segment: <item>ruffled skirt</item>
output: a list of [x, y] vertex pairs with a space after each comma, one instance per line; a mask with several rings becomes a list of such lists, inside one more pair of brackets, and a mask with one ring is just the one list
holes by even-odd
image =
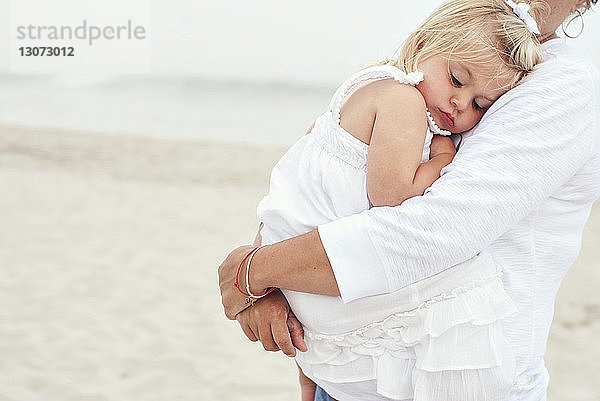
[[[503, 333], [502, 319], [517, 312], [516, 307], [503, 288], [501, 277], [489, 255], [481, 254], [474, 259], [394, 293], [359, 300], [344, 304], [336, 297], [324, 297], [286, 291], [290, 305], [304, 326], [308, 352], [297, 354], [297, 361], [307, 375], [317, 381], [327, 392], [336, 398], [336, 389], [343, 383], [344, 394], [352, 390], [351, 383], [375, 381], [376, 392], [382, 399], [428, 401], [505, 401], [515, 377], [514, 357]], [[370, 317], [372, 323], [363, 324]]]

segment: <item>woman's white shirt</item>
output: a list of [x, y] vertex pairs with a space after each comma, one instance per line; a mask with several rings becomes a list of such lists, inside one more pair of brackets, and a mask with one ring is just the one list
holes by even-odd
[[542, 362], [553, 314], [554, 300], [561, 281], [579, 252], [582, 232], [593, 203], [600, 195], [600, 73], [592, 63], [574, 52], [559, 38], [545, 43], [546, 59], [523, 83], [500, 98], [464, 140], [453, 162], [442, 171], [442, 176], [422, 196], [410, 199], [397, 207], [374, 208], [362, 213], [319, 226], [319, 233], [332, 266], [344, 302], [368, 296], [392, 292], [468, 260], [483, 251], [489, 252], [504, 273], [504, 286], [521, 311], [506, 322], [507, 336], [517, 355], [517, 378], [511, 400], [542, 400], [547, 386], [547, 373]]

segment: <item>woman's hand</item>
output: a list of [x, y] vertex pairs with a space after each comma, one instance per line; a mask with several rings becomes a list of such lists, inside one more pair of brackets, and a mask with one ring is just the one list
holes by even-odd
[[247, 302], [247, 298], [233, 287], [236, 272], [239, 265], [244, 256], [254, 248], [260, 246], [262, 241], [261, 231], [263, 227], [263, 223], [261, 223], [252, 246], [243, 246], [236, 249], [229, 254], [219, 267], [219, 282], [223, 304], [226, 316], [233, 321], [236, 315], [241, 311], [251, 305]]
[[291, 310], [287, 301], [279, 289], [256, 302], [251, 308], [247, 308], [236, 316], [236, 318], [246, 336], [253, 342], [258, 340], [262, 343], [264, 350], [276, 352], [280, 350], [290, 357], [294, 357], [296, 353], [296, 348], [304, 352], [307, 348], [303, 338], [304, 334], [301, 324], [296, 318]]
[[[340, 292], [328, 258], [317, 230], [264, 247], [253, 257], [251, 275], [251, 291], [256, 294], [263, 294], [268, 288], [277, 287], [298, 291], [326, 295], [339, 296]], [[235, 277], [238, 266], [244, 257], [255, 247], [249, 245], [235, 248], [219, 266], [218, 274], [224, 312], [229, 319], [234, 320], [238, 313], [250, 306], [247, 302], [248, 298], [234, 287]], [[240, 276], [240, 286], [243, 290], [246, 286], [245, 279], [246, 267], [243, 266]]]
[[239, 247], [233, 250], [221, 264], [218, 269], [219, 283], [225, 315], [231, 320], [235, 320], [237, 314], [250, 306], [247, 300], [248, 298], [238, 291], [234, 286], [235, 278], [238, 267], [243, 258], [255, 247], [248, 245]]

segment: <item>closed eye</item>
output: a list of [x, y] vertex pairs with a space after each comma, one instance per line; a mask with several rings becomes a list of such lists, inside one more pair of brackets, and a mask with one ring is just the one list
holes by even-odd
[[480, 106], [475, 99], [474, 99], [472, 103], [473, 103], [473, 108], [477, 111], [483, 111], [484, 109], [484, 107]]
[[463, 85], [451, 72], [450, 75], [452, 83], [454, 86], [459, 88], [463, 86]]

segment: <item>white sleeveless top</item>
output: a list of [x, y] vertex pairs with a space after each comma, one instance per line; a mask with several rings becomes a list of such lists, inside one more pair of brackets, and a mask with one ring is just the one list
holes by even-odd
[[[515, 312], [515, 306], [505, 292], [494, 263], [489, 257], [482, 257], [391, 294], [363, 298], [344, 304], [340, 297], [323, 296], [289, 291], [283, 291], [294, 312], [304, 326], [308, 352], [298, 354], [296, 358], [304, 373], [338, 400], [401, 400], [438, 401], [453, 393], [462, 401], [503, 401], [512, 383], [512, 356], [503, 337], [501, 319]], [[368, 146], [339, 126], [341, 104], [359, 87], [375, 80], [393, 79], [402, 84], [415, 85], [424, 78], [421, 72], [407, 74], [392, 66], [384, 65], [368, 68], [353, 75], [336, 92], [327, 111], [317, 119], [311, 133], [303, 137], [285, 154], [272, 171], [269, 193], [258, 205], [258, 217], [264, 225], [262, 232], [263, 246], [308, 232], [325, 223], [367, 210], [369, 206], [366, 188], [366, 173]], [[428, 115], [430, 121], [422, 156], [423, 161], [429, 160], [429, 146], [434, 133], [443, 134]]]
[[[396, 67], [389, 65], [380, 65], [367, 68], [358, 72], [353, 75], [340, 86], [335, 93], [330, 103], [328, 110], [325, 114], [330, 113], [331, 117], [338, 126], [340, 123], [340, 112], [343, 102], [357, 89], [373, 81], [392, 78], [400, 83], [415, 86], [423, 80], [423, 74], [419, 71], [415, 71], [407, 74]], [[446, 136], [451, 135], [451, 132], [439, 128], [433, 119], [429, 111], [426, 110], [428, 125], [423, 151], [422, 162], [428, 161], [431, 142], [434, 134]]]

